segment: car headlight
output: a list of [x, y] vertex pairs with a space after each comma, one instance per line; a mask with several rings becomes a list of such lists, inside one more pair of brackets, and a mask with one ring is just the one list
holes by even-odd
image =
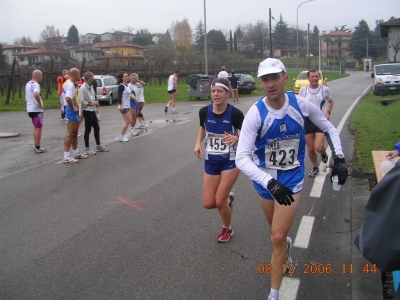
[[377, 81], [382, 82], [383, 82], [382, 78], [376, 78]]
[[295, 84], [294, 87], [296, 88], [300, 88], [300, 85], [299, 84]]

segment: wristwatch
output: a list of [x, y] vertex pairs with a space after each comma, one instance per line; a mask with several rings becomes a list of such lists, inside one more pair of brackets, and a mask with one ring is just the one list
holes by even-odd
[[327, 114], [328, 112], [330, 116], [331, 115], [331, 111], [327, 111]]

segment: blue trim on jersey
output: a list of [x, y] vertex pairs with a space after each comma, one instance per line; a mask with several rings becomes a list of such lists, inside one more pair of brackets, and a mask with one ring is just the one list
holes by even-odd
[[[281, 119], [274, 119], [273, 123], [269, 124], [268, 118], [266, 124], [270, 127], [264, 136], [261, 137], [262, 129], [269, 112], [268, 109], [263, 101], [263, 96], [256, 104], [261, 116], [261, 123], [255, 143], [255, 149], [254, 154], [258, 157], [261, 167], [266, 167], [265, 160], [265, 148], [270, 145], [275, 141], [284, 139], [288, 136], [298, 136], [300, 140], [297, 158], [301, 166], [304, 162], [306, 141], [305, 140], [305, 136], [304, 127], [290, 116], [286, 115]], [[298, 104], [295, 94], [292, 92], [286, 92], [289, 100], [289, 105], [296, 109], [304, 119], [304, 117]], [[282, 126], [286, 128], [285, 130], [281, 131]]]
[[[231, 117], [232, 119], [232, 111], [234, 106], [229, 103], [223, 117], [219, 119], [215, 118], [213, 112], [213, 104], [209, 104], [207, 111], [207, 117], [204, 124], [206, 132], [217, 134], [223, 134], [227, 132], [233, 135], [237, 135], [237, 130], [233, 127]], [[206, 152], [205, 159], [212, 160], [235, 160], [236, 149], [236, 145], [232, 146], [229, 146], [230, 150], [230, 154], [220, 155], [213, 155]], [[207, 135], [206, 140], [205, 147], [207, 150]]]

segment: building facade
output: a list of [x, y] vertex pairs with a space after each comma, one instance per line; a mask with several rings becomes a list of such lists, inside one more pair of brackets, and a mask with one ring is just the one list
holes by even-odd
[[343, 31], [339, 30], [335, 30], [328, 33], [323, 32], [321, 38], [321, 55], [324, 57], [345, 57], [349, 56], [349, 42], [353, 35], [352, 32]]
[[393, 19], [386, 22], [381, 23], [380, 25], [381, 37], [383, 38], [387, 38], [387, 58], [389, 62], [400, 62], [400, 18], [396, 18], [398, 19]]
[[12, 64], [14, 57], [16, 57], [16, 55], [21, 53], [30, 51], [36, 49], [40, 48], [36, 46], [16, 45], [4, 45], [3, 48], [3, 56], [4, 54], [6, 58], [6, 62], [10, 65]]

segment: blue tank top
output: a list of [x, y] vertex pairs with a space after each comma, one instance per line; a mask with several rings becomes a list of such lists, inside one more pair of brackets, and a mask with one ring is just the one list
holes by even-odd
[[253, 161], [260, 167], [283, 170], [293, 169], [299, 167], [304, 162], [306, 141], [305, 143], [304, 122], [304, 117], [301, 111], [294, 92], [287, 92], [289, 103], [284, 114], [283, 118], [279, 119], [275, 117], [271, 114], [263, 101], [263, 97], [256, 104], [261, 116], [261, 125], [255, 143], [255, 149], [253, 153]]
[[237, 135], [237, 130], [233, 127], [231, 118], [232, 114], [233, 106], [229, 104], [225, 112], [223, 117], [218, 119], [214, 117], [213, 110], [213, 104], [209, 104], [207, 111], [207, 117], [205, 123], [206, 136], [205, 149], [205, 160], [217, 160], [222, 161], [235, 160], [236, 152], [236, 145], [232, 146], [223, 143], [222, 140], [225, 136], [225, 131], [233, 135]]

